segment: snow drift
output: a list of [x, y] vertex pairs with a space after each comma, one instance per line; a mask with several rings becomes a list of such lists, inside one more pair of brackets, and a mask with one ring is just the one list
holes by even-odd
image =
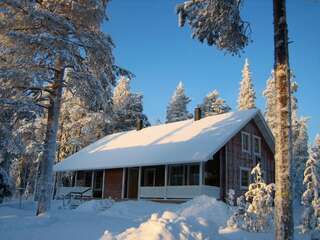
[[165, 211], [162, 213], [153, 213], [145, 222], [141, 223], [139, 227], [135, 228], [130, 228], [117, 235], [114, 235], [108, 231], [105, 232], [101, 239], [104, 240], [117, 240], [152, 239], [164, 239], [168, 240], [181, 239], [195, 239], [199, 240], [204, 239], [210, 239], [210, 237], [218, 233], [219, 226], [221, 226], [221, 222], [226, 222], [228, 217], [230, 216], [230, 210], [225, 204], [207, 196], [203, 195], [185, 203], [177, 206], [176, 210], [169, 211]]

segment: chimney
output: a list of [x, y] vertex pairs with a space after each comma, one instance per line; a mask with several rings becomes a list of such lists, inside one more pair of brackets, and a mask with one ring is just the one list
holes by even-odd
[[138, 131], [142, 129], [143, 127], [143, 123], [142, 119], [138, 118], [137, 117], [136, 124], [136, 130]]
[[194, 121], [197, 121], [201, 119], [201, 108], [200, 107], [196, 107], [194, 110]]

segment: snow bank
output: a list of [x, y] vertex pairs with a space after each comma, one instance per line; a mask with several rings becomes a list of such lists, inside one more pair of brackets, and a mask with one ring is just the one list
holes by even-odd
[[192, 239], [197, 240], [208, 239], [218, 233], [219, 226], [226, 222], [227, 219], [230, 214], [228, 208], [225, 204], [207, 196], [200, 196], [179, 206], [178, 204], [176, 209], [171, 211], [165, 211], [161, 214], [157, 213], [152, 214], [145, 222], [141, 223], [139, 227], [135, 228], [130, 228], [123, 232], [115, 236], [108, 231], [105, 232], [101, 240], [125, 240], [146, 239], [150, 240], [157, 239], [173, 240], [178, 239]]
[[106, 209], [111, 207], [115, 201], [107, 199], [105, 200], [94, 200], [88, 201], [82, 204], [75, 209], [75, 211], [82, 212], [97, 212], [102, 211]]
[[170, 204], [160, 203], [142, 200], [138, 200], [140, 201], [128, 201], [118, 202], [110, 208], [106, 210], [108, 211], [103, 212], [104, 215], [110, 217], [117, 217], [125, 219], [133, 219], [139, 221], [144, 221], [153, 213], [159, 213], [169, 209], [176, 209], [178, 205], [174, 204]]

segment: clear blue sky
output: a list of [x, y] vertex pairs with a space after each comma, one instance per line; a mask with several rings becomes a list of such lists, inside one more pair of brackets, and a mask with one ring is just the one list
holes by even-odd
[[[158, 118], [164, 121], [167, 104], [178, 82], [183, 80], [187, 95], [193, 99], [188, 108], [193, 112], [193, 108], [202, 101], [203, 97], [211, 90], [216, 89], [232, 108], [236, 110], [239, 85], [244, 58], [248, 57], [251, 67], [252, 75], [257, 97], [257, 105], [263, 112], [265, 103], [262, 93], [273, 66], [273, 39], [272, 0], [246, 0], [242, 12], [243, 18], [251, 23], [253, 41], [245, 50], [241, 57], [233, 57], [191, 39], [189, 27], [178, 28], [175, 5], [183, 1], [169, 0], [112, 0], [107, 10], [110, 21], [104, 24], [103, 30], [111, 35], [116, 45], [114, 53], [117, 64], [133, 72], [136, 77], [132, 82], [132, 90], [144, 93], [144, 109], [152, 124]], [[287, 0], [287, 10], [289, 30], [289, 38], [294, 42], [290, 44], [290, 64], [299, 85], [298, 97], [299, 115], [310, 116], [310, 137], [312, 141], [317, 132], [320, 133], [320, 80], [319, 76], [320, 64], [320, 1], [310, 0]]]

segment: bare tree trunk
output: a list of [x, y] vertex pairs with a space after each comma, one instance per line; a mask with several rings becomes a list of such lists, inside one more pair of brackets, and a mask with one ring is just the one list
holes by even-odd
[[273, 0], [274, 8], [274, 31], [275, 63], [274, 67], [275, 71], [276, 93], [277, 97], [276, 106], [277, 111], [276, 128], [276, 154], [275, 158], [276, 164], [276, 178], [275, 215], [275, 240], [289, 240], [293, 239], [293, 222], [292, 199], [292, 150], [291, 127], [291, 102], [289, 58], [288, 43], [288, 33], [286, 19], [286, 0]]
[[50, 104], [48, 110], [46, 135], [44, 143], [44, 151], [40, 161], [40, 174], [38, 188], [39, 186], [38, 197], [38, 203], [36, 215], [38, 215], [47, 212], [50, 208], [51, 199], [53, 187], [53, 166], [55, 158], [56, 152], [57, 142], [56, 144], [61, 103], [63, 84], [63, 71], [60, 64], [59, 59], [56, 64], [56, 68], [55, 79], [53, 86], [54, 93], [51, 97]]

